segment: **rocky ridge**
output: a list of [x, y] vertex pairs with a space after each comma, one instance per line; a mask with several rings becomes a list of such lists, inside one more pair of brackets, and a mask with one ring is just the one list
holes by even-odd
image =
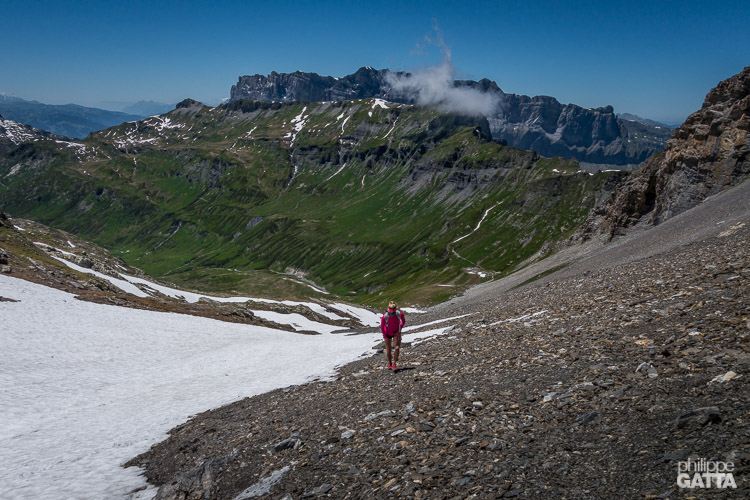
[[[709, 491], [717, 498], [743, 498], [750, 494], [750, 421], [746, 418], [750, 398], [744, 380], [750, 368], [750, 218], [725, 226], [718, 225], [710, 237], [670, 252], [556, 279], [552, 276], [484, 302], [418, 318], [418, 323], [443, 317], [443, 326], [455, 325], [445, 336], [410, 346], [408, 333], [398, 373], [385, 371], [382, 352], [342, 368], [334, 381], [321, 381], [267, 393], [201, 414], [171, 431], [169, 439], [127, 464], [144, 466], [149, 481], [162, 486], [156, 498], [416, 498], [692, 498], [705, 492], [677, 487], [677, 461], [700, 458], [733, 462], [737, 489]], [[644, 245], [654, 241], [645, 234]]]
[[750, 173], [750, 67], [746, 67], [742, 72], [722, 82], [708, 93], [701, 109], [690, 115], [683, 125], [675, 130], [664, 152], [649, 159], [618, 186], [608, 201], [594, 210], [575, 238], [587, 239], [601, 233], [611, 238], [639, 222], [652, 225], [658, 224], [700, 203], [708, 197], [745, 180]]
[[[532, 97], [502, 92], [496, 83], [487, 79], [477, 81], [454, 81], [456, 87], [467, 87], [496, 96], [500, 104], [499, 109], [486, 111], [493, 136], [506, 140], [509, 145], [522, 149], [533, 150], [546, 157], [560, 156], [591, 164], [589, 168], [595, 170], [610, 165], [631, 168], [662, 149], [672, 129], [618, 118], [611, 106], [589, 109], [572, 104], [563, 105], [551, 96]], [[395, 90], [391, 82], [393, 77], [408, 77], [409, 74], [363, 67], [353, 74], [338, 78], [299, 71], [288, 74], [273, 72], [269, 75], [240, 76], [230, 93], [230, 101], [247, 99], [271, 102], [309, 101], [313, 102], [350, 100], [374, 97], [401, 103], [415, 103], [418, 99], [414, 91]]]
[[0, 114], [0, 154], [4, 153], [24, 142], [44, 140], [68, 140], [67, 138], [55, 135], [51, 133], [8, 119], [4, 119]]

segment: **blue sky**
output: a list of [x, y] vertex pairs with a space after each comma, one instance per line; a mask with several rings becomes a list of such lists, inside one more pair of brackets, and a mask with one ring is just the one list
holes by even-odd
[[174, 2], [0, 1], [0, 89], [2, 93], [53, 104], [76, 103], [92, 106], [150, 100], [174, 103], [188, 96], [213, 105], [226, 96], [240, 74], [309, 71], [341, 77], [367, 65], [380, 69], [413, 70], [442, 62], [439, 48], [424, 39], [435, 36], [434, 25], [438, 25], [460, 78], [490, 78], [507, 92], [531, 95], [552, 95], [562, 102], [594, 107], [612, 104], [617, 112], [628, 112], [663, 121], [680, 121], [701, 106], [706, 93], [720, 81], [750, 65], [750, 1], [635, 1], [625, 2], [477, 1], [468, 3], [436, 0], [425, 2], [256, 2], [248, 1]]

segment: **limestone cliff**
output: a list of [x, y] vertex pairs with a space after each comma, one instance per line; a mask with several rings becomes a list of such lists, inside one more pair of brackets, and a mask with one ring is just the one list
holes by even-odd
[[748, 153], [750, 149], [750, 65], [740, 73], [722, 82], [708, 93], [701, 109], [689, 116], [685, 123], [674, 131], [664, 152], [648, 159], [617, 187], [609, 201], [593, 211], [577, 236], [586, 239], [597, 233], [607, 234], [611, 238], [638, 222], [656, 225], [695, 206], [708, 197], [744, 181], [750, 172]]

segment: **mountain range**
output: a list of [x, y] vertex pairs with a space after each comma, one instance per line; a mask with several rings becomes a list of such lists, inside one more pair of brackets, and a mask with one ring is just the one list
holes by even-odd
[[142, 119], [144, 115], [132, 114], [82, 106], [75, 104], [53, 105], [6, 96], [0, 96], [0, 114], [8, 119], [59, 135], [81, 139], [87, 136], [91, 132], [101, 130], [124, 122]]
[[124, 122], [139, 120], [154, 115], [165, 113], [174, 108], [174, 105], [150, 101], [141, 101], [123, 107], [122, 111], [118, 111], [82, 106], [76, 104], [56, 105], [45, 104], [37, 101], [30, 101], [11, 96], [0, 95], [0, 113], [7, 119], [28, 125], [55, 134], [80, 139], [84, 138], [90, 133], [117, 125]]
[[603, 199], [619, 174], [615, 172], [592, 174], [582, 171], [574, 160], [542, 158], [535, 153], [511, 148], [492, 138], [486, 118], [441, 112], [426, 107], [368, 99], [342, 102], [310, 103], [271, 103], [243, 100], [212, 108], [187, 99], [170, 113], [96, 132], [80, 143], [41, 141], [22, 143], [0, 158], [0, 192], [4, 210], [17, 217], [27, 217], [90, 239], [151, 275], [225, 292], [250, 287], [246, 293], [269, 293], [281, 276], [292, 275], [362, 303], [380, 301], [383, 293], [422, 302], [444, 300], [462, 288], [516, 268], [551, 251], [554, 243], [571, 235], [597, 201]]
[[662, 150], [671, 132], [669, 127], [618, 117], [611, 106], [589, 109], [572, 104], [563, 105], [552, 97], [544, 96], [533, 97], [506, 93], [490, 80], [436, 81], [434, 76], [414, 75], [364, 67], [353, 74], [338, 78], [299, 71], [287, 74], [273, 72], [269, 75], [241, 76], [230, 91], [230, 101], [249, 99], [271, 102], [307, 101], [312, 102], [337, 101], [375, 97], [401, 103], [445, 104], [445, 99], [456, 91], [474, 91], [473, 96], [457, 96], [459, 106], [469, 100], [484, 100], [488, 105], [480, 111], [488, 118], [492, 136], [506, 140], [509, 145], [522, 149], [533, 150], [546, 157], [558, 156], [578, 159], [587, 169], [596, 170], [615, 167], [629, 169]]
[[597, 234], [610, 239], [636, 223], [658, 224], [747, 177], [748, 69], [711, 91], [705, 105], [671, 136], [666, 152], [654, 156], [630, 175], [625, 172], [586, 173], [575, 159], [548, 158], [507, 145], [503, 139], [493, 138], [491, 121], [484, 116], [442, 111], [438, 107], [398, 103], [376, 98], [313, 102], [273, 102], [239, 99], [214, 108], [186, 99], [169, 113], [95, 132], [82, 142], [40, 138], [34, 142], [13, 143], [0, 158], [0, 195], [4, 209], [14, 216], [31, 218], [89, 239], [156, 277], [219, 292], [272, 293], [280, 279], [294, 279], [310, 285], [305, 293], [338, 293], [361, 303], [379, 303], [384, 295], [424, 303], [444, 301], [467, 286], [514, 272], [551, 254], [566, 241], [586, 240]]

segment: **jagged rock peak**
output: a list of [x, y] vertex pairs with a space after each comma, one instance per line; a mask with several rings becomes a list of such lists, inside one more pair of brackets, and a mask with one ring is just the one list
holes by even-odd
[[703, 108], [717, 104], [723, 101], [741, 100], [750, 94], [750, 66], [746, 66], [739, 74], [721, 82], [713, 89], [708, 93], [703, 104]]
[[299, 71], [292, 73], [278, 73], [274, 71], [267, 76], [258, 74], [239, 77], [237, 84], [232, 87], [230, 94], [230, 101], [249, 99], [264, 101], [288, 102], [295, 101], [333, 101], [359, 99], [373, 97], [388, 98], [395, 101], [394, 97], [387, 94], [390, 88], [385, 79], [386, 75], [392, 73], [388, 70], [376, 70], [370, 66], [359, 68], [355, 73], [340, 78]]
[[[535, 151], [546, 157], [558, 156], [606, 166], [621, 165], [632, 168], [653, 154], [663, 150], [671, 130], [658, 127], [619, 120], [611, 106], [589, 109], [572, 104], [563, 105], [553, 97], [506, 94], [495, 82], [485, 78], [479, 81], [457, 80], [452, 83], [454, 87], [467, 88], [490, 96], [488, 108], [483, 114], [487, 117], [493, 136], [504, 140], [513, 147]], [[298, 71], [288, 74], [273, 72], [267, 76], [260, 75], [242, 76], [232, 88], [230, 101], [251, 100], [270, 102], [307, 101], [311, 102], [351, 100], [376, 97], [399, 103], [412, 104], [416, 102], [438, 104], [449, 94], [449, 89], [440, 87], [444, 82], [436, 82], [441, 91], [436, 94], [430, 85], [428, 93], [422, 93], [425, 76], [418, 78], [414, 85], [392, 85], [395, 80], [407, 80], [410, 74], [364, 67], [352, 74], [339, 78]]]
[[695, 206], [708, 197], [742, 182], [750, 176], [750, 66], [740, 73], [720, 83], [708, 93], [701, 109], [690, 115], [682, 126], [676, 129], [668, 142], [664, 152], [651, 158], [636, 170], [615, 189], [609, 201], [593, 212], [575, 238], [587, 239], [600, 232], [611, 238], [638, 222], [656, 225]]

